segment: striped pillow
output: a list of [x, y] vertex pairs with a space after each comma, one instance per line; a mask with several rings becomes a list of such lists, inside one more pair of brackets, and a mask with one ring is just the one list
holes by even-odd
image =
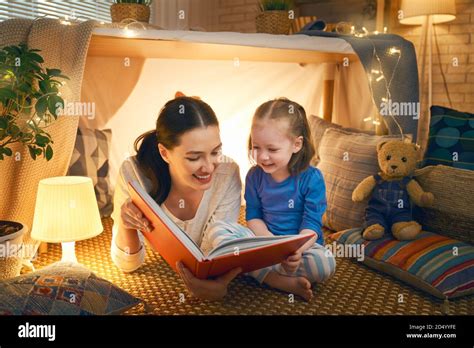
[[354, 228], [329, 235], [329, 238], [337, 243], [347, 245], [362, 245], [364, 249], [364, 258], [362, 262], [370, 267], [393, 276], [413, 286], [429, 293], [441, 299], [454, 298], [474, 293], [474, 247], [466, 243], [430, 232], [421, 232], [415, 240], [409, 241], [399, 241], [387, 234], [381, 239], [374, 241], [368, 241], [362, 238], [362, 228]]
[[327, 121], [320, 117], [313, 115], [308, 116], [308, 121], [311, 131], [312, 140], [315, 148], [315, 155], [310, 163], [314, 166], [317, 166], [319, 159], [319, 146], [326, 129], [330, 128], [341, 129], [345, 131], [356, 133], [361, 133], [373, 135], [375, 134], [374, 131], [368, 130], [363, 130], [355, 128], [347, 128], [337, 124]]
[[317, 167], [322, 171], [326, 185], [327, 209], [323, 222], [325, 226], [333, 230], [338, 231], [350, 228], [361, 227], [364, 221], [365, 210], [367, 203], [357, 203], [352, 201], [352, 192], [359, 183], [368, 176], [376, 174], [379, 170], [376, 149], [376, 144], [385, 139], [397, 139], [401, 137], [395, 135], [379, 136], [350, 132], [340, 129], [329, 128], [325, 132], [320, 142], [319, 149], [320, 162]]

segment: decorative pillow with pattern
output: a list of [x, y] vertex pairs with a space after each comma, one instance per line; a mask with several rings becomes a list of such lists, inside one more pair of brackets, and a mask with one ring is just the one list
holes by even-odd
[[71, 160], [68, 175], [88, 176], [92, 179], [97, 200], [100, 212], [102, 217], [108, 216], [112, 213], [113, 207], [113, 198], [110, 181], [109, 172], [109, 150], [112, 133], [110, 129], [103, 130], [99, 130], [84, 128], [78, 128], [77, 136], [74, 151]]
[[362, 238], [362, 228], [354, 228], [329, 235], [329, 239], [343, 245], [362, 245], [364, 252], [363, 263], [372, 268], [395, 277], [413, 286], [429, 293], [441, 299], [454, 298], [466, 295], [474, 294], [474, 246], [448, 237], [429, 232], [421, 232], [415, 240], [405, 241], [400, 241], [387, 234], [381, 239], [374, 241], [369, 241]]
[[38, 271], [5, 280], [0, 282], [0, 315], [109, 315], [120, 314], [142, 302], [141, 300], [133, 296], [106, 280], [98, 277], [88, 269], [76, 263], [69, 263], [57, 262]]
[[466, 112], [460, 112], [446, 107], [436, 106], [431, 106], [431, 115], [428, 145], [425, 155], [424, 166], [440, 164], [470, 170], [474, 170], [474, 114]]

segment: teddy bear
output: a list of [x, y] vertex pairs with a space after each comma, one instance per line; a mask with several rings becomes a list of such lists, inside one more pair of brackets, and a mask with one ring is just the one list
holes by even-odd
[[363, 232], [363, 238], [367, 240], [375, 240], [381, 238], [387, 230], [398, 240], [412, 240], [421, 232], [422, 226], [412, 219], [412, 209], [410, 199], [415, 204], [421, 207], [427, 207], [432, 205], [434, 201], [434, 194], [424, 191], [416, 180], [411, 176], [416, 166], [419, 148], [416, 144], [399, 141], [383, 141], [377, 145], [377, 154], [379, 166], [382, 171], [377, 174], [366, 178], [353, 190], [352, 197], [353, 202], [361, 202], [369, 197], [368, 206], [365, 212], [365, 228]]

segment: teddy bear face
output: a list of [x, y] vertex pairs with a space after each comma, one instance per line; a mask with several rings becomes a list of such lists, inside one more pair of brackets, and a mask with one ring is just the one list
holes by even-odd
[[378, 156], [378, 160], [380, 168], [385, 174], [391, 177], [403, 177], [408, 175], [416, 168], [417, 148], [416, 144], [407, 143], [400, 141], [390, 141], [381, 143], [377, 146]]

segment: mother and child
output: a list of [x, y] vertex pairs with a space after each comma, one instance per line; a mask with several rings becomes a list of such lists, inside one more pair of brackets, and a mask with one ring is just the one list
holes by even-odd
[[[205, 253], [222, 243], [232, 239], [253, 236], [311, 234], [312, 238], [280, 264], [255, 271], [248, 274], [261, 283], [301, 297], [309, 302], [313, 295], [312, 284], [326, 281], [335, 271], [335, 258], [323, 245], [322, 216], [326, 208], [325, 184], [321, 172], [309, 164], [315, 152], [304, 108], [297, 103], [284, 98], [268, 101], [258, 107], [253, 117], [248, 147], [249, 153], [254, 165], [247, 174], [245, 184], [246, 218], [247, 228], [237, 223], [241, 202], [241, 182], [237, 164], [223, 155], [218, 120], [212, 108], [201, 99], [181, 96], [167, 102], [160, 112], [154, 129], [138, 137], [134, 144], [137, 155], [126, 159], [121, 166], [114, 194], [114, 222], [111, 255], [114, 263], [125, 272], [132, 272], [141, 266], [145, 260], [144, 238], [141, 232], [149, 230], [151, 225], [130, 199], [127, 186], [128, 181], [137, 180], [157, 202], [169, 217], [197, 243]], [[220, 300], [226, 295], [229, 284], [242, 270], [234, 269], [219, 277], [205, 280], [198, 279], [179, 262], [177, 268], [186, 287], [193, 296], [208, 300]]]

